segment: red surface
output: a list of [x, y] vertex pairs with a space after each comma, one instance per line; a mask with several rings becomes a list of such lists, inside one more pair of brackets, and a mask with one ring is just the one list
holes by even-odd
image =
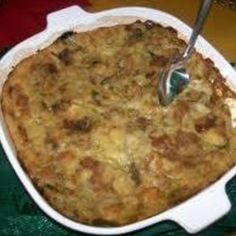
[[0, 6], [0, 49], [7, 46], [12, 46], [29, 37], [38, 32], [42, 31], [46, 26], [46, 15], [51, 12], [70, 6], [74, 5], [78, 5], [82, 7], [88, 5], [88, 0], [0, 0], [0, 2], [3, 1]]

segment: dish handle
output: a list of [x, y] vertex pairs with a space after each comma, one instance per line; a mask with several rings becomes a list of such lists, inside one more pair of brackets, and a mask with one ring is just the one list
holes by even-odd
[[47, 29], [51, 29], [55, 31], [67, 29], [76, 25], [78, 25], [85, 20], [83, 19], [86, 18], [86, 24], [87, 24], [89, 20], [94, 21], [94, 17], [90, 17], [94, 14], [89, 13], [85, 11], [80, 7], [75, 5], [49, 14], [47, 16]]
[[224, 188], [217, 186], [212, 186], [203, 193], [198, 194], [190, 200], [185, 203], [181, 204], [181, 207], [176, 206], [170, 214], [169, 219], [173, 220], [184, 228], [187, 232], [192, 233], [196, 233], [200, 231], [213, 223], [219, 219], [227, 213], [228, 213], [231, 208], [231, 204], [227, 195]]

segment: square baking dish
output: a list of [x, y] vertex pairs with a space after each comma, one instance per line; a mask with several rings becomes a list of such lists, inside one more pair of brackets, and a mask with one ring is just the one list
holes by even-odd
[[[0, 108], [0, 140], [10, 163], [25, 188], [35, 202], [46, 214], [59, 223], [74, 230], [90, 234], [105, 235], [116, 235], [135, 231], [165, 220], [171, 220], [177, 223], [190, 233], [195, 233], [210, 225], [228, 212], [231, 208], [231, 204], [226, 194], [225, 189], [227, 183], [236, 173], [236, 166], [227, 172], [216, 182], [186, 201], [162, 213], [144, 220], [124, 226], [116, 227], [100, 227], [90, 226], [73, 221], [62, 215], [51, 207], [36, 189], [18, 161], [15, 149], [3, 119], [2, 111]], [[2, 87], [12, 69], [23, 59], [50, 45], [63, 33], [67, 31], [83, 32], [101, 27], [107, 27], [119, 24], [124, 24], [131, 23], [137, 20], [151, 20], [166, 26], [171, 26], [177, 30], [180, 38], [187, 40], [190, 36], [191, 32], [191, 28], [175, 17], [163, 12], [152, 9], [137, 7], [118, 8], [97, 13], [88, 13], [77, 6], [73, 6], [68, 8], [49, 14], [47, 18], [47, 26], [45, 30], [24, 41], [13, 48], [4, 56], [0, 62], [0, 93], [2, 93]], [[196, 46], [196, 50], [206, 57], [210, 58], [226, 80], [229, 87], [236, 92], [236, 73], [227, 61], [222, 57], [220, 53], [203, 38], [199, 36]]]

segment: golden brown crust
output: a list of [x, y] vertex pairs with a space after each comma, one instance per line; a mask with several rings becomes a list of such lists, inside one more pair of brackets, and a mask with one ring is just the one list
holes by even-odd
[[139, 21], [133, 24], [116, 26], [77, 34], [70, 32], [64, 34], [49, 47], [22, 61], [9, 76], [3, 88], [2, 105], [4, 116], [20, 160], [33, 182], [50, 204], [61, 213], [74, 220], [89, 224], [107, 226], [128, 224], [157, 214], [183, 201], [215, 181], [236, 163], [235, 144], [235, 131], [232, 127], [229, 109], [225, 104], [225, 98], [236, 96], [225, 86], [223, 78], [210, 59], [205, 59], [195, 51], [186, 67], [192, 79], [189, 85], [168, 108], [160, 107], [156, 101], [156, 84], [161, 68], [180, 56], [185, 47], [185, 43], [177, 37], [177, 32], [169, 27], [165, 28], [158, 24], [148, 21], [143, 23]]

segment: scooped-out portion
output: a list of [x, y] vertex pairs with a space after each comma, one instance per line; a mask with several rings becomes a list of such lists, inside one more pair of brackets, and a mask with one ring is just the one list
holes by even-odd
[[4, 117], [20, 161], [34, 184], [51, 206], [69, 218], [86, 224], [104, 226], [126, 225], [153, 216], [182, 202], [214, 182], [236, 163], [236, 133], [231, 124], [231, 114], [226, 99], [235, 99], [235, 94], [225, 85], [225, 81], [210, 59], [204, 59], [199, 53], [194, 52], [187, 66], [187, 72], [192, 76], [188, 87], [177, 96], [173, 103], [166, 107], [158, 106], [156, 91], [157, 82], [162, 68], [178, 58], [183, 52], [186, 45], [184, 41], [178, 38], [176, 31], [170, 27], [165, 27], [150, 21], [143, 22], [138, 21], [131, 24], [98, 29], [81, 33], [67, 32], [55, 41], [52, 45], [19, 63], [9, 76], [4, 85], [1, 101]]

